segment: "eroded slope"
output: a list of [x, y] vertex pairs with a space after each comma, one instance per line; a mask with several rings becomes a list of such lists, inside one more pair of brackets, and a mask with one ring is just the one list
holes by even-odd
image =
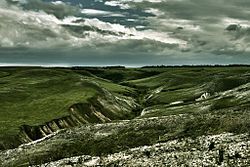
[[1, 105], [0, 114], [0, 149], [15, 147], [24, 142], [29, 142], [38, 139], [58, 130], [59, 129], [72, 127], [87, 123], [94, 123], [109, 122], [112, 120], [130, 118], [135, 116], [133, 112], [138, 106], [134, 98], [125, 96], [125, 94], [133, 94], [134, 90], [130, 88], [112, 83], [112, 82], [94, 76], [86, 72], [80, 74], [68, 69], [28, 69], [18, 69], [10, 68], [3, 70], [1, 79], [0, 90]]

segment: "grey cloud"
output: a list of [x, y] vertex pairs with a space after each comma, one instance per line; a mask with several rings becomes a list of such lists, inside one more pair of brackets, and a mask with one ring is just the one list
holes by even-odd
[[199, 20], [206, 19], [210, 17], [213, 17], [213, 23], [217, 18], [212, 16], [214, 16], [221, 17], [226, 16], [234, 18], [249, 18], [250, 13], [248, 14], [244, 11], [248, 11], [250, 6], [250, 2], [246, 2], [245, 0], [241, 0], [237, 1], [233, 0], [211, 0], [207, 1], [203, 0], [186, 0], [176, 1], [170, 0], [172, 1], [163, 1], [160, 3], [140, 2], [142, 3], [130, 2], [132, 3], [134, 7], [147, 8], [156, 8], [166, 12], [170, 18], [175, 18], [191, 20]]
[[[166, 14], [151, 19], [151, 27], [160, 31], [165, 31], [172, 32], [172, 37], [174, 37], [188, 41], [189, 48], [184, 51], [199, 52], [209, 52], [216, 53], [227, 50], [227, 54], [231, 55], [237, 53], [248, 50], [249, 46], [245, 44], [249, 41], [249, 28], [243, 28], [234, 32], [230, 32], [225, 30], [229, 25], [234, 23], [233, 22], [229, 24], [223, 23], [223, 19], [229, 18], [241, 21], [242, 20], [244, 21], [249, 19], [250, 15], [249, 9], [250, 5], [250, 2], [243, 0], [236, 1], [232, 0], [212, 0], [208, 1], [202, 0], [186, 0], [176, 1], [171, 0], [167, 1], [163, 1], [159, 3], [142, 2], [140, 3], [131, 2], [132, 6], [136, 8], [154, 8], [159, 9]], [[198, 31], [190, 28], [195, 27], [199, 27]], [[179, 25], [174, 26], [175, 20]], [[178, 26], [184, 27], [182, 29], [178, 29]], [[177, 22], [184, 20], [185, 22]]]
[[[25, 0], [25, 3], [19, 3], [19, 7], [20, 5], [23, 9], [28, 10], [39, 11], [43, 11], [49, 14], [53, 14], [55, 16], [60, 19], [64, 18], [66, 16], [74, 15], [78, 13], [80, 13], [79, 7], [64, 3], [60, 4], [54, 4], [50, 2], [45, 2], [41, 0]], [[12, 4], [14, 3], [13, 2], [12, 0], [8, 0], [9, 3]], [[17, 3], [15, 2], [14, 2], [15, 5]]]

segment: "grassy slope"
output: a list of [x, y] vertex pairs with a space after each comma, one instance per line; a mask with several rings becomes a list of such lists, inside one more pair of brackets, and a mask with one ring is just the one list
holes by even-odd
[[111, 69], [105, 68], [84, 68], [84, 71], [88, 70], [87, 71], [101, 78], [107, 79], [112, 81], [116, 83], [119, 83], [124, 81], [138, 79], [152, 76], [158, 74], [162, 73], [161, 72], [159, 69], [155, 70], [146, 70], [134, 68], [109, 68]]
[[234, 76], [248, 74], [250, 71], [249, 67], [216, 67], [212, 68], [208, 67], [201, 67], [185, 68], [181, 68], [175, 67], [177, 68], [171, 68], [157, 69], [151, 68], [153, 69], [142, 69], [145, 71], [149, 72], [156, 71], [154, 72], [159, 71], [160, 74], [149, 77], [145, 77], [141, 79], [131, 80], [127, 81], [127, 83], [133, 84], [139, 87], [150, 88], [155, 88], [163, 85], [167, 85], [169, 87], [180, 87], [187, 84], [190, 86], [198, 83], [205, 82], [203, 81], [209, 82], [211, 78], [222, 78], [226, 76]]
[[[158, 75], [151, 77], [137, 80], [127, 81], [127, 84], [147, 89], [149, 93], [145, 97], [152, 95], [145, 103], [145, 114], [139, 118], [159, 117], [183, 114], [191, 114], [195, 119], [190, 120], [180, 127], [180, 129], [174, 133], [174, 137], [187, 136], [197, 136], [209, 134], [217, 134], [225, 132], [240, 133], [249, 133], [250, 105], [250, 68], [244, 68], [232, 67], [230, 68], [180, 68], [173, 71], [173, 69], [169, 69]], [[195, 101], [199, 96], [206, 92], [210, 93], [210, 98], [199, 101]], [[164, 88], [158, 93], [151, 93], [159, 87]], [[176, 101], [184, 101], [184, 103], [173, 105], [169, 104]]]
[[[126, 84], [141, 88], [148, 90], [148, 95], [153, 94], [146, 102], [148, 106], [159, 104], [168, 104], [172, 102], [179, 101], [185, 101], [183, 102], [193, 101], [199, 97], [204, 93], [207, 92], [213, 95], [215, 93], [228, 90], [249, 82], [250, 80], [250, 75], [246, 75], [250, 73], [250, 69], [248, 68], [230, 67], [232, 68], [187, 68], [165, 69], [161, 74], [141, 79], [135, 80], [125, 81]], [[154, 93], [152, 92], [161, 86], [161, 91], [158, 93]], [[148, 70], [156, 70], [154, 69], [145, 69]]]
[[30, 125], [38, 125], [57, 118], [68, 115], [68, 110], [71, 105], [82, 102], [86, 102], [90, 98], [94, 96], [100, 92], [99, 89], [104, 88], [112, 92], [121, 93], [125, 93], [133, 90], [123, 86], [117, 85], [106, 80], [95, 77], [84, 76], [67, 69], [31, 69], [2, 69], [0, 76], [0, 106], [1, 104], [0, 113], [0, 140], [7, 140], [18, 134], [20, 126], [25, 124]]

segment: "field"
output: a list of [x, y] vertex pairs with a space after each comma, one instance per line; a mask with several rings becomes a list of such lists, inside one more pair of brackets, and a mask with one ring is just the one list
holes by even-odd
[[[0, 72], [0, 151], [0, 165], [5, 166], [20, 166], [39, 165], [51, 162], [52, 166], [57, 166], [53, 162], [64, 158], [84, 155], [101, 157], [102, 161], [97, 161], [102, 165], [118, 164], [122, 159], [116, 158], [120, 152], [133, 154], [133, 148], [140, 150], [144, 146], [148, 146], [151, 151], [155, 149], [155, 144], [162, 143], [164, 148], [172, 141], [177, 140], [198, 142], [208, 136], [219, 135], [220, 141], [225, 142], [225, 136], [233, 134], [232, 144], [238, 144], [233, 141], [239, 141], [239, 137], [248, 146], [249, 137], [241, 138], [236, 135], [244, 135], [249, 133], [250, 125], [250, 67], [244, 66], [212, 67], [201, 66], [197, 67], [159, 67], [127, 68], [119, 67], [83, 67], [61, 68], [19, 67], [1, 67]], [[228, 160], [227, 164], [233, 163], [227, 155], [221, 160], [216, 153], [222, 146], [214, 146], [215, 161], [210, 160], [218, 165]], [[244, 159], [243, 165], [250, 163], [250, 157], [238, 151], [231, 155]], [[104, 158], [109, 155], [113, 156], [116, 161], [108, 162]], [[132, 160], [123, 161], [130, 167]], [[195, 146], [190, 144], [186, 149], [191, 149]], [[180, 157], [184, 154], [180, 147]], [[72, 163], [80, 165], [71, 158]], [[184, 157], [183, 161], [190, 162]], [[156, 161], [152, 159], [152, 164]]]

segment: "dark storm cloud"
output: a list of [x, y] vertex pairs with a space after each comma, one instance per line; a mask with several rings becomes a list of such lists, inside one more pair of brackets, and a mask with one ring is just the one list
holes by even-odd
[[[53, 66], [57, 65], [64, 66], [71, 66], [82, 65], [87, 66], [91, 65], [96, 66], [115, 65], [138, 66], [163, 64], [168, 65], [195, 64], [235, 64], [237, 63], [246, 64], [249, 59], [248, 55], [244, 53], [240, 55], [235, 60], [234, 56], [230, 56], [225, 53], [215, 53], [217, 54], [203, 52], [203, 53], [184, 52], [180, 52], [173, 49], [170, 50], [166, 53], [163, 52], [164, 46], [160, 46], [156, 43], [141, 41], [125, 41], [118, 43], [115, 45], [103, 46], [105, 47], [97, 49], [94, 47], [85, 47], [76, 49], [68, 48], [60, 48], [46, 49], [18, 48], [13, 49], [7, 48], [0, 50], [0, 62], [5, 62], [0, 65], [9, 64], [11, 65], [16, 64], [21, 65], [25, 65], [29, 64], [34, 65], [45, 65]], [[159, 54], [159, 48], [162, 52]], [[155, 48], [153, 46], [159, 46]], [[141, 45], [142, 47], [138, 47]]]

